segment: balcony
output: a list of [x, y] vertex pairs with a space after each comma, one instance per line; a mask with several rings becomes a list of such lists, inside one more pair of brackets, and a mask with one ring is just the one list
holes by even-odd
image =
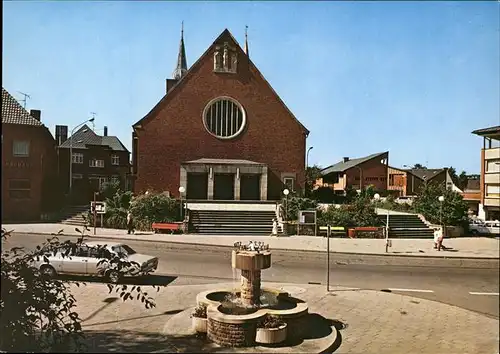
[[500, 147], [498, 147], [494, 148], [484, 149], [484, 159], [487, 160], [496, 159], [500, 159]]

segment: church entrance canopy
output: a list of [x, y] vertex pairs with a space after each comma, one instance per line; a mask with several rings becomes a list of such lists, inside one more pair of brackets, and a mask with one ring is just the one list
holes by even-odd
[[268, 174], [268, 167], [264, 164], [247, 160], [201, 158], [201, 159], [185, 162], [181, 164], [180, 173], [180, 185], [184, 187], [187, 192], [185, 197], [190, 200], [251, 200], [262, 201], [267, 200]]

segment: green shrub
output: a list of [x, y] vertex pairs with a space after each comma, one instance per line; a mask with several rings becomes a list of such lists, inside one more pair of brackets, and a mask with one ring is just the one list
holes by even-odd
[[325, 211], [321, 212], [318, 218], [318, 224], [321, 226], [329, 225], [333, 226], [352, 227], [379, 226], [383, 223], [376, 213], [374, 206], [370, 198], [371, 192], [369, 192], [360, 194], [350, 205], [331, 206]]
[[170, 197], [165, 193], [160, 193], [151, 192], [132, 198], [130, 205], [130, 210], [134, 220], [135, 228], [139, 230], [151, 230], [151, 224], [155, 222], [171, 222], [180, 221], [180, 205], [179, 201]]
[[133, 197], [132, 192], [122, 192], [121, 190], [117, 190], [114, 195], [110, 198], [106, 198], [106, 212], [104, 220], [104, 226], [110, 228], [125, 229], [127, 221], [127, 214], [130, 207], [130, 204]]
[[317, 201], [312, 199], [300, 197], [295, 194], [287, 196], [289, 197], [282, 200], [282, 205], [285, 209], [286, 204], [286, 216], [288, 221], [298, 220], [298, 212], [302, 210], [316, 210], [317, 206]]

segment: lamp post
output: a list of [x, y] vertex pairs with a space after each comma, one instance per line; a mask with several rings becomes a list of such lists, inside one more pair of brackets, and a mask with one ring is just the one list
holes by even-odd
[[285, 196], [285, 221], [287, 221], [287, 201], [289, 193], [289, 190], [284, 188], [283, 193]]
[[[309, 193], [309, 188], [308, 184], [309, 180], [308, 171], [308, 159], [309, 153], [313, 148], [313, 146], [309, 147], [306, 153], [305, 170], [305, 177], [306, 181], [305, 186], [305, 196], [308, 197]], [[311, 189], [312, 187], [312, 182], [314, 181], [311, 181]]]
[[313, 148], [313, 146], [312, 146], [308, 148], [306, 155], [306, 169], [307, 171], [308, 163], [308, 159], [309, 153]]
[[180, 209], [181, 221], [183, 221], [183, 207], [184, 209], [183, 202], [183, 195], [185, 191], [185, 188], [182, 186], [180, 186], [178, 190], [180, 194]]
[[[385, 236], [385, 251], [387, 254], [390, 241], [389, 243], [389, 219], [390, 211], [388, 208], [386, 216]], [[381, 197], [380, 196], [377, 192], [374, 196], [375, 201], [379, 201]]]
[[442, 250], [441, 249], [442, 240], [443, 240], [445, 234], [445, 230], [442, 219], [442, 215], [443, 203], [445, 201], [445, 197], [441, 195], [441, 196], [438, 197], [438, 201], [440, 202], [440, 222], [442, 234], [439, 240], [438, 241], [438, 251]]
[[72, 159], [73, 141], [73, 137], [75, 130], [76, 130], [88, 122], [94, 122], [95, 118], [94, 117], [89, 119], [88, 119], [75, 127], [73, 129], [71, 132], [70, 141], [69, 166], [69, 195], [71, 199], [72, 193]]

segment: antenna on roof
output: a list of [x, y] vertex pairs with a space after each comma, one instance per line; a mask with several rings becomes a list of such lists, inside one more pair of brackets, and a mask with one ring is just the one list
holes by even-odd
[[96, 113], [94, 112], [90, 112], [90, 113], [92, 116], [92, 122], [91, 120], [92, 125], [92, 129], [95, 133], [95, 119]]
[[29, 99], [31, 98], [30, 95], [27, 94], [19, 91], [17, 92], [24, 96], [24, 99], [23, 99], [19, 101], [23, 102], [23, 108], [26, 109], [26, 105], [28, 97]]

